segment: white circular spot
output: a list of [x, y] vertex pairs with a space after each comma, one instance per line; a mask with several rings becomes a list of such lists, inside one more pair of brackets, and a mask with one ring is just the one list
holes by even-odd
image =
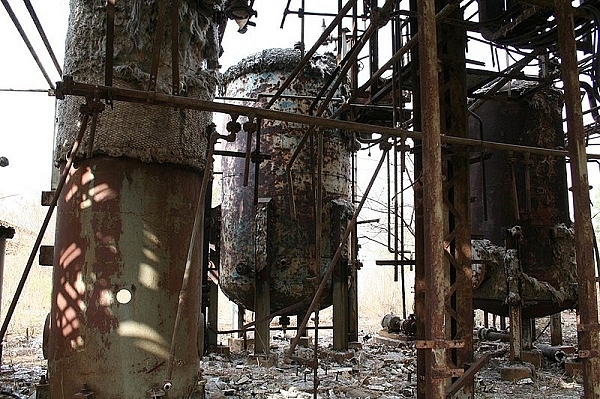
[[121, 304], [126, 304], [130, 302], [132, 298], [132, 295], [130, 291], [126, 289], [122, 289], [117, 292], [116, 297], [117, 301]]

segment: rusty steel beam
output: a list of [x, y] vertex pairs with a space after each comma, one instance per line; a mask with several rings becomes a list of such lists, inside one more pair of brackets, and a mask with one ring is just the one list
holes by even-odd
[[24, 31], [21, 25], [7, 0], [1, 0], [8, 14], [23, 40], [26, 45], [39, 68], [47, 82], [50, 88], [54, 90], [55, 88], [54, 84], [47, 73], [40, 60], [32, 45]]
[[[422, 132], [390, 127], [373, 125], [286, 112], [210, 101], [194, 98], [175, 96], [161, 93], [96, 85], [74, 82], [72, 77], [66, 76], [64, 80], [57, 85], [56, 95], [58, 99], [63, 99], [65, 95], [83, 96], [84, 97], [97, 95], [99, 99], [130, 102], [151, 105], [239, 115], [244, 115], [307, 125], [312, 125], [322, 128], [328, 128], [367, 133], [375, 133], [392, 137], [405, 137], [420, 141], [423, 137]], [[499, 150], [559, 157], [565, 157], [569, 155], [568, 151], [542, 148], [471, 139], [461, 137], [441, 136], [442, 143], [470, 147], [476, 150]], [[587, 154], [587, 159], [600, 159], [600, 154]]]
[[62, 70], [60, 65], [54, 53], [47, 37], [40, 22], [34, 9], [30, 1], [28, 0], [24, 0], [24, 3], [33, 21], [48, 52], [59, 75], [62, 77]]
[[[448, 337], [453, 340], [462, 340], [466, 345], [462, 348], [452, 349], [449, 354], [452, 366], [466, 369], [473, 359], [473, 291], [471, 257], [470, 186], [469, 168], [470, 162], [468, 151], [461, 149], [455, 150], [451, 149], [449, 158], [445, 163], [445, 177], [444, 194], [449, 205], [446, 211], [446, 241], [443, 245], [446, 249], [446, 273], [448, 280], [448, 289], [446, 310], [447, 316], [446, 326], [449, 331]], [[468, 125], [467, 92], [465, 63], [466, 31], [462, 26], [442, 22], [438, 27], [440, 40], [439, 47], [440, 59], [443, 71], [440, 77], [444, 89], [440, 92], [441, 110], [440, 118], [442, 134], [450, 136], [467, 137]], [[472, 398], [474, 390], [474, 378], [464, 377], [457, 398]], [[464, 19], [463, 9], [458, 9], [450, 16], [455, 19]]]
[[580, 97], [579, 75], [574, 31], [573, 8], [570, 0], [555, 0], [555, 14], [557, 21], [561, 66], [567, 122], [571, 173], [573, 184], [572, 192], [574, 212], [575, 234], [575, 247], [578, 278], [579, 309], [578, 338], [580, 352], [590, 356], [583, 356], [584, 395], [585, 399], [600, 398], [600, 356], [600, 338], [598, 322], [598, 309], [593, 250], [593, 239], [594, 233], [591, 221], [589, 186], [585, 148], [585, 138]]
[[165, 28], [165, 17], [167, 4], [167, 0], [158, 0], [158, 9], [157, 22], [152, 51], [152, 62], [148, 85], [148, 91], [154, 91], [156, 87], [158, 73], [160, 60], [162, 38]]
[[179, 95], [180, 74], [179, 65], [179, 18], [180, 0], [172, 0], [171, 19], [171, 28], [172, 44], [171, 51], [172, 73], [172, 94], [176, 96]]
[[329, 36], [333, 30], [341, 21], [352, 7], [357, 3], [357, 0], [349, 0], [345, 6], [339, 11], [337, 15], [323, 32], [308, 52], [303, 57], [300, 62], [288, 77], [281, 85], [280, 87], [264, 108], [270, 108], [284, 91], [288, 88], [291, 83], [302, 70], [323, 43]]
[[113, 82], [114, 49], [115, 9], [115, 0], [108, 0], [106, 7], [106, 14], [107, 20], [106, 24], [105, 65], [105, 86], [112, 86]]
[[[424, 339], [430, 341], [446, 341], [445, 316], [445, 306], [446, 288], [449, 284], [445, 271], [446, 267], [444, 252], [444, 233], [445, 219], [443, 202], [444, 198], [442, 183], [442, 150], [438, 66], [437, 31], [434, 0], [422, 0], [417, 3], [419, 40], [419, 66], [421, 89], [422, 128], [423, 132], [422, 146], [423, 150], [423, 187], [425, 194], [423, 200], [425, 288], [425, 308], [429, 313], [416, 316], [425, 318]], [[429, 365], [425, 373], [427, 399], [444, 399], [448, 380], [436, 374], [445, 374], [448, 370], [446, 350], [443, 346], [420, 350]]]
[[286, 356], [291, 356], [295, 349], [300, 339], [302, 334], [305, 330], [311, 313], [318, 308], [319, 303], [328, 282], [341, 258], [343, 248], [349, 237], [351, 232], [356, 224], [358, 216], [364, 205], [371, 189], [382, 166], [386, 158], [387, 154], [392, 147], [387, 141], [382, 144], [382, 156], [376, 168], [359, 204], [354, 212], [353, 216], [346, 228], [334, 255], [328, 266], [326, 271], [321, 278], [321, 281], [312, 301], [299, 327], [296, 335], [290, 343], [290, 347]]
[[210, 138], [205, 170], [203, 174], [201, 186], [196, 206], [193, 226], [189, 242], [188, 253], [179, 295], [178, 302], [168, 356], [166, 381], [171, 382], [175, 363], [175, 355], [176, 347], [178, 343], [177, 338], [179, 334], [181, 322], [185, 312], [186, 303], [188, 299], [188, 288], [191, 275], [194, 275], [192, 269], [196, 264], [199, 270], [195, 275], [199, 275], [204, 270], [206, 265], [203, 265], [204, 258], [202, 255], [204, 249], [205, 215], [205, 207], [206, 195], [209, 183], [212, 177], [212, 168], [214, 147], [218, 139], [224, 138], [229, 141], [235, 139], [235, 135], [223, 136], [217, 133], [212, 133]]
[[492, 353], [486, 353], [479, 358], [467, 369], [465, 373], [454, 382], [449, 388], [446, 394], [446, 399], [451, 399], [456, 394], [474, 377], [477, 372], [487, 365], [492, 356]]

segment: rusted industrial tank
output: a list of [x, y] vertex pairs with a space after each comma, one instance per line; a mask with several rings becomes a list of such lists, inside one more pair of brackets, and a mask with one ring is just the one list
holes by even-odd
[[[79, 111], [84, 99], [68, 96], [57, 104], [57, 113], [55, 161], [64, 169], [66, 157], [75, 155], [75, 165], [58, 200], [48, 356], [49, 383], [52, 398], [94, 397], [107, 399], [159, 397], [180, 398], [205, 397], [198, 389], [199, 357], [197, 348], [200, 276], [197, 261], [191, 266], [186, 302], [178, 307], [194, 219], [194, 215], [206, 162], [206, 127], [212, 123], [212, 115], [195, 111], [118, 102], [98, 115], [94, 137], [89, 126], [80, 150], [76, 155], [69, 152], [79, 129]], [[152, 47], [159, 1], [115, 2], [114, 86], [147, 91]], [[74, 0], [72, 4], [64, 72], [79, 82], [104, 85], [105, 3]], [[204, 70], [208, 47], [219, 47], [206, 32], [213, 13], [207, 2], [186, 2], [182, 10], [173, 10], [168, 4], [166, 14], [178, 13], [182, 38], [196, 43], [180, 42], [181, 79], [186, 81], [187, 96], [211, 100], [215, 87], [213, 74]], [[155, 90], [160, 93], [171, 92], [171, 28], [167, 22]]]
[[[505, 247], [517, 249], [520, 267], [521, 295], [524, 317], [535, 317], [551, 314], [574, 306], [576, 299], [576, 269], [573, 245], [573, 233], [570, 227], [567, 178], [564, 158], [542, 155], [501, 151], [487, 151], [471, 167], [472, 212], [472, 235], [480, 240], [474, 242], [474, 306], [501, 315], [506, 315], [508, 310], [506, 298], [507, 294], [504, 266]], [[559, 91], [551, 89], [530, 91], [529, 85], [516, 82], [510, 91], [504, 90], [488, 100], [476, 111], [477, 117], [470, 117], [470, 136], [474, 138], [518, 145], [555, 149], [565, 147], [561, 116], [562, 103]]]
[[[289, 183], [286, 177], [286, 167], [309, 127], [291, 123], [269, 120], [262, 122], [260, 129], [260, 152], [268, 157], [260, 165], [256, 186], [254, 164], [249, 168], [248, 185], [243, 187], [245, 159], [237, 157], [223, 157], [221, 252], [219, 282], [222, 290], [231, 300], [248, 309], [254, 309], [254, 292], [256, 272], [267, 267], [270, 289], [270, 309], [274, 311], [306, 301], [305, 305], [294, 310], [291, 314], [298, 314], [306, 309], [315, 292], [320, 277], [332, 258], [352, 210], [350, 201], [351, 141], [347, 134], [333, 130], [322, 131], [324, 139], [322, 184], [323, 190], [322, 222], [320, 228], [316, 228], [315, 207], [317, 174], [316, 138], [307, 140], [291, 169], [297, 215], [296, 220], [291, 216]], [[300, 51], [273, 48], [251, 56], [230, 69], [226, 75], [226, 97], [268, 100], [300, 61]], [[300, 96], [312, 97], [317, 94], [335, 67], [335, 58], [331, 55], [315, 56], [271, 109], [306, 114], [311, 101]], [[227, 145], [226, 150], [242, 153], [246, 151], [247, 133], [240, 132], [236, 141]], [[316, 239], [321, 242], [321, 259], [316, 259]], [[320, 306], [325, 307], [331, 304], [330, 294], [325, 296]], [[256, 212], [258, 199], [267, 213]], [[256, 148], [256, 134], [253, 134], [252, 148]], [[254, 102], [248, 101], [243, 103], [254, 106]]]

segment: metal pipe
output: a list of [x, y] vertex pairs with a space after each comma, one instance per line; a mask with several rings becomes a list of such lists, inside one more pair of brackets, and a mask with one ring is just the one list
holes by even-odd
[[114, 47], [114, 33], [115, 7], [115, 0], [107, 0], [106, 10], [107, 22], [106, 26], [105, 63], [105, 86], [112, 86], [113, 80]]
[[[270, 108], [284, 91], [288, 88], [291, 83], [302, 70], [319, 48], [325, 40], [327, 40], [330, 34], [333, 30], [341, 21], [344, 16], [357, 1], [358, 0], [349, 0], [347, 4], [342, 9], [320, 36], [308, 52], [304, 55], [299, 63], [282, 84], [275, 94], [265, 107], [266, 109]], [[288, 2], [288, 8], [289, 6], [289, 0]]]
[[158, 12], [156, 26], [156, 30], [154, 36], [152, 52], [152, 59], [151, 68], [148, 85], [148, 91], [155, 91], [160, 59], [162, 39], [165, 27], [165, 17], [167, 4], [167, 0], [158, 0]]
[[255, 207], [258, 203], [259, 191], [260, 164], [262, 163], [261, 146], [261, 126], [262, 122], [260, 118], [256, 118], [256, 133], [255, 156], [254, 183], [254, 203]]
[[529, 153], [525, 152], [524, 154], [525, 172], [525, 201], [526, 213], [530, 213], [532, 208], [531, 185], [531, 166], [533, 162], [530, 158]]
[[509, 161], [509, 168], [511, 179], [511, 189], [512, 195], [513, 209], [515, 221], [520, 221], [520, 212], [517, 187], [515, 165], [516, 159], [510, 151], [508, 155]]
[[[488, 221], [488, 215], [487, 192], [486, 170], [485, 165], [485, 154], [483, 151], [481, 154], [481, 168], [482, 178], [481, 185], [482, 183], [482, 188], [483, 218], [484, 221]], [[479, 138], [482, 142], [484, 139], [484, 132], [483, 119], [473, 111], [468, 109], [469, 115], [473, 117], [478, 121], [479, 127]]]
[[[400, 137], [404, 136], [416, 140], [423, 140], [423, 132], [360, 123], [280, 111], [210, 101], [194, 98], [175, 96], [162, 93], [103, 86], [74, 82], [70, 76], [65, 76], [64, 82], [59, 82], [56, 92], [58, 99], [63, 99], [65, 95], [86, 96], [91, 96], [95, 94], [101, 99], [110, 99], [114, 101], [123, 101], [196, 110], [241, 115], [251, 115], [265, 119], [291, 122], [325, 128], [338, 129], [366, 133], [375, 133], [391, 137]], [[498, 150], [518, 152], [527, 152], [540, 155], [562, 157], [569, 156], [567, 151], [487, 141], [444, 135], [441, 142], [462, 146], [471, 147], [477, 150]], [[587, 154], [588, 159], [600, 159], [600, 154]]]
[[[244, 329], [220, 330], [212, 330], [217, 334], [221, 335], [230, 334], [234, 334], [246, 332], [253, 332], [256, 330], [253, 328], [248, 328]], [[287, 326], [286, 328], [282, 327], [270, 327], [270, 331], [287, 331], [295, 329], [293, 326]], [[317, 328], [320, 330], [333, 330], [335, 326], [318, 326]], [[308, 326], [304, 329], [309, 330], [313, 330], [316, 328], [313, 326]]]
[[343, 247], [347, 241], [350, 234], [356, 224], [358, 216], [366, 200], [380, 170], [387, 154], [391, 148], [390, 143], [382, 143], [382, 156], [364, 193], [363, 196], [348, 225], [332, 259], [331, 260], [325, 273], [321, 279], [319, 286], [298, 330], [297, 335], [292, 339], [287, 356], [291, 356], [294, 350], [297, 345], [301, 335], [305, 329], [310, 315], [317, 307], [325, 289], [328, 281], [331, 277], [334, 270], [341, 257]]
[[46, 230], [58, 201], [59, 197], [68, 177], [75, 158], [88, 124], [90, 112], [93, 112], [94, 107], [87, 104], [82, 107], [83, 117], [79, 131], [70, 151], [64, 168], [45, 217], [29, 257], [26, 265], [11, 302], [0, 331], [0, 353], [8, 327], [13, 315], [19, 299], [24, 287]]
[[[24, 0], [24, 3], [35, 25], [46, 48], [50, 56], [59, 75], [62, 77], [62, 70], [60, 65], [54, 53], [47, 37], [43, 29], [35, 11], [30, 1], [28, 0]], [[114, 2], [114, 0], [109, 0], [109, 2], [112, 1]]]
[[301, 58], [305, 57], [304, 56], [305, 50], [305, 16], [304, 12], [305, 8], [305, 0], [301, 0], [301, 8], [302, 12], [300, 13], [301, 23], [301, 31], [300, 46]]
[[243, 188], [248, 186], [249, 178], [249, 172], [251, 159], [252, 141], [253, 137], [252, 136], [252, 131], [249, 130], [245, 133], [247, 133], [246, 138], [246, 150], [244, 160]]
[[555, 346], [543, 344], [535, 344], [535, 348], [539, 349], [545, 357], [552, 361], [560, 364], [564, 362], [567, 355], [559, 346]]
[[[418, 39], [419, 33], [417, 32], [414, 36], [410, 38], [404, 46], [400, 49], [380, 68], [374, 73], [372, 75], [368, 81], [364, 83], [361, 87], [354, 91], [354, 94], [349, 98], [348, 102], [338, 109], [331, 117], [335, 118], [341, 114], [347, 108], [347, 104], [353, 101], [357, 98], [358, 94], [364, 91], [373, 84], [373, 82], [380, 78], [390, 67], [400, 59], [418, 43]], [[453, 11], [459, 6], [459, 2], [453, 2], [453, 3], [446, 5], [440, 12], [436, 14], [436, 22], [439, 22]]]
[[321, 272], [322, 258], [322, 223], [323, 201], [323, 162], [324, 140], [322, 131], [319, 131], [317, 135], [317, 179], [316, 179], [315, 224], [315, 276], [320, 276]]
[[179, 95], [180, 76], [179, 63], [179, 18], [180, 0], [172, 0], [171, 19], [171, 32], [172, 42], [171, 51], [172, 73], [172, 95]]
[[12, 21], [22, 38], [39, 68], [46, 80], [50, 88], [54, 90], [55, 88], [54, 84], [48, 75], [32, 45], [19, 22], [18, 19], [14, 13], [7, 0], [1, 0], [4, 6]]
[[174, 322], [173, 331], [167, 363], [167, 372], [165, 381], [169, 383], [172, 379], [174, 364], [174, 355], [177, 344], [177, 339], [184, 310], [187, 299], [187, 292], [192, 268], [195, 263], [199, 266], [200, 272], [204, 269], [202, 252], [204, 249], [204, 228], [205, 206], [206, 194], [212, 173], [213, 155], [214, 147], [218, 139], [222, 138], [228, 141], [235, 141], [235, 133], [225, 136], [213, 132], [210, 137], [206, 165], [203, 175], [200, 192], [198, 198], [193, 227], [190, 238], [187, 258], [180, 291], [176, 316]]
[[502, 342], [510, 342], [510, 333], [502, 332], [503, 331], [498, 331], [494, 328], [489, 328], [483, 327], [485, 328], [479, 328], [474, 331], [475, 335], [481, 340], [490, 340], [494, 341], [498, 340]]

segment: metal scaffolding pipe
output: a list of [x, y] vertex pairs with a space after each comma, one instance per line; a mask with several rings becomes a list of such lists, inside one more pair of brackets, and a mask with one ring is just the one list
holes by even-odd
[[356, 4], [357, 0], [349, 0], [347, 4], [343, 7], [334, 19], [324, 31], [311, 48], [303, 57], [300, 62], [288, 77], [281, 85], [275, 94], [264, 108], [270, 108], [284, 91], [288, 88], [291, 83], [302, 70], [316, 52], [334, 29], [341, 21], [350, 9]]
[[30, 1], [28, 0], [24, 0], [24, 3], [33, 21], [48, 52], [59, 75], [62, 77], [62, 70], [60, 65], [54, 53], [47, 37], [45, 33], [34, 9]]
[[[316, 126], [314, 127], [337, 129], [366, 133], [375, 133], [391, 137], [404, 137], [419, 140], [423, 140], [423, 134], [417, 131], [338, 120], [308, 115], [298, 114], [226, 103], [216, 102], [193, 98], [174, 96], [162, 93], [103, 86], [74, 82], [72, 77], [66, 76], [64, 80], [57, 85], [56, 93], [57, 99], [63, 99], [65, 95], [71, 95], [87, 97], [96, 95], [101, 99], [116, 101], [122, 101], [152, 105], [221, 113], [259, 117], [263, 119], [276, 120]], [[567, 151], [478, 140], [444, 135], [441, 139], [443, 143], [469, 147], [479, 151], [486, 150], [499, 150], [559, 157], [565, 157], [569, 155]], [[587, 154], [587, 159], [600, 159], [600, 154]]]
[[364, 205], [371, 189], [391, 147], [389, 143], [386, 142], [382, 144], [382, 156], [377, 166], [358, 206], [354, 212], [353, 216], [346, 228], [334, 255], [328, 266], [327, 270], [321, 278], [321, 281], [313, 299], [298, 329], [297, 335], [292, 339], [287, 356], [291, 356], [301, 337], [305, 329], [311, 314], [317, 308], [327, 284], [333, 273], [337, 264], [340, 260], [343, 248], [349, 237], [351, 232], [356, 224], [358, 216]]
[[55, 208], [58, 202], [59, 197], [69, 175], [71, 167], [78, 150], [87, 127], [90, 115], [94, 110], [94, 106], [89, 107], [86, 103], [82, 108], [83, 119], [77, 136], [73, 144], [58, 184], [42, 225], [36, 239], [21, 278], [19, 282], [0, 330], [0, 354], [1, 352], [1, 342], [3, 342], [11, 320], [17, 305], [19, 299], [32, 267], [37, 253]]
[[45, 78], [51, 89], [56, 89], [52, 81], [48, 75], [39, 58], [23, 29], [7, 0], [1, 0], [4, 6], [12, 21], [22, 38], [39, 68]]

